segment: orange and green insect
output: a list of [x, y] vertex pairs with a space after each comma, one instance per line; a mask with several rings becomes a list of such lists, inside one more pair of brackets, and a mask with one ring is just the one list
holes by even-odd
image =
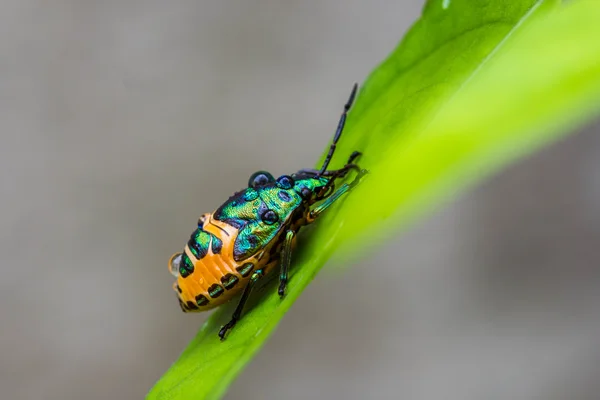
[[[257, 282], [279, 265], [279, 295], [283, 298], [287, 283], [293, 243], [300, 228], [311, 223], [343, 195], [353, 188], [367, 171], [361, 169], [354, 161], [362, 154], [354, 151], [343, 168], [335, 170], [327, 170], [343, 130], [348, 112], [356, 95], [357, 85], [354, 86], [339, 121], [334, 138], [321, 169], [303, 169], [291, 175], [283, 175], [276, 179], [270, 173], [263, 171], [256, 172], [250, 177], [247, 188], [234, 194], [214, 212], [202, 215], [183, 252], [174, 254], [169, 261], [169, 270], [177, 279], [173, 286], [177, 294], [181, 308], [185, 312], [197, 312], [207, 310], [225, 303], [241, 292], [240, 301], [229, 322], [220, 329], [219, 336], [223, 341], [226, 334], [240, 320], [245, 303]], [[357, 175], [350, 184], [344, 183], [335, 191], [335, 182], [346, 176], [350, 171], [356, 171]]]

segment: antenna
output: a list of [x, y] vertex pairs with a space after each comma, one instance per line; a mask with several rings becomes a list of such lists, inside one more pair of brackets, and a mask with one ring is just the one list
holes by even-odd
[[332, 143], [330, 147], [326, 158], [317, 176], [322, 175], [326, 171], [329, 164], [336, 149], [336, 145], [339, 140], [343, 130], [348, 112], [351, 107], [357, 92], [358, 85], [359, 84], [355, 83], [352, 89], [351, 93], [342, 113], [340, 117], [335, 135]]

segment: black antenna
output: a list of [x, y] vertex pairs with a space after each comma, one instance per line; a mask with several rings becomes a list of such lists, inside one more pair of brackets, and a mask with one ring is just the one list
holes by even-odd
[[345, 123], [348, 112], [354, 100], [357, 90], [359, 84], [355, 83], [352, 89], [351, 93], [347, 102], [344, 107], [343, 113], [341, 115], [333, 141], [330, 147], [326, 158], [317, 176], [322, 175], [326, 170], [331, 160], [333, 155], [336, 148], [336, 145], [342, 133]]

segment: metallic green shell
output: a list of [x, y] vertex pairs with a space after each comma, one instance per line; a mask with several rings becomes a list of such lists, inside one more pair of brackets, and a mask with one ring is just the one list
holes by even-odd
[[299, 176], [295, 178], [294, 186], [288, 189], [282, 188], [276, 181], [257, 188], [251, 187], [235, 194], [212, 214], [215, 219], [225, 222], [240, 230], [234, 246], [234, 260], [239, 261], [252, 256], [275, 239], [284, 226], [288, 226], [292, 221], [294, 213], [299, 207], [305, 206], [301, 192], [307, 189], [312, 193], [327, 183], [328, 179], [323, 177], [318, 178], [303, 176]]

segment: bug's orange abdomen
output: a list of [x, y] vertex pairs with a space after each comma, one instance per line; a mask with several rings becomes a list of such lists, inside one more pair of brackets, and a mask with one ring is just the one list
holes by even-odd
[[[214, 219], [211, 214], [204, 214], [205, 221], [202, 229], [219, 240], [221, 245], [217, 254], [214, 250], [214, 245], [209, 248], [207, 253], [200, 258], [196, 257], [190, 248], [189, 244], [185, 247], [184, 252], [193, 266], [193, 271], [186, 276], [177, 273], [177, 280], [173, 286], [178, 295], [182, 309], [186, 312], [198, 312], [210, 309], [227, 302], [244, 288], [253, 271], [257, 269], [266, 267], [270, 257], [263, 251], [243, 261], [234, 261], [234, 247], [238, 234], [238, 229], [224, 222]], [[177, 254], [172, 257], [182, 256]]]

